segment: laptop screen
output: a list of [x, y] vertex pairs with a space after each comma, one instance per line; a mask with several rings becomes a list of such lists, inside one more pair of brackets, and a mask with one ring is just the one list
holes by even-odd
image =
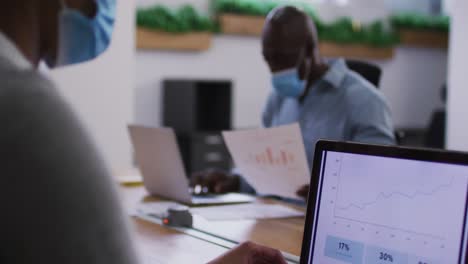
[[317, 194], [314, 207], [309, 206], [307, 225], [311, 225], [306, 230], [304, 241], [309, 240], [307, 260], [300, 263], [318, 263], [322, 264], [333, 263], [372, 264], [396, 263], [400, 264], [465, 263], [467, 210], [468, 166], [461, 164], [413, 159], [339, 151], [321, 150], [318, 174]]

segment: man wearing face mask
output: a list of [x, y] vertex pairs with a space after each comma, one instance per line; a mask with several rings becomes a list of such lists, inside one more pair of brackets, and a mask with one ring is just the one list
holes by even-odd
[[52, 54], [48, 54], [46, 61], [49, 66], [53, 67], [64, 66], [88, 61], [100, 55], [106, 50], [110, 43], [114, 24], [115, 12], [115, 0], [98, 0], [97, 2], [86, 0], [60, 0], [60, 6], [58, 36], [56, 43], [59, 45], [57, 51]]
[[[133, 243], [109, 173], [93, 145], [73, 113], [58, 93], [53, 83], [37, 71], [38, 64], [45, 59], [50, 66], [63, 66], [91, 60], [103, 52], [110, 42], [115, 13], [115, 0], [15, 0], [2, 2], [0, 10], [0, 122], [2, 126], [0, 133], [0, 195], [2, 216], [0, 220], [0, 263], [24, 263], [111, 264], [134, 264], [138, 262]], [[278, 251], [246, 242], [211, 263], [286, 263]]]
[[[340, 140], [379, 144], [394, 144], [394, 137], [391, 117], [389, 108], [382, 94], [371, 84], [358, 74], [348, 69], [343, 59], [332, 60], [327, 62], [319, 54], [317, 31], [313, 22], [305, 13], [295, 7], [287, 6], [275, 9], [268, 15], [262, 38], [262, 50], [264, 58], [271, 72], [273, 90], [267, 101], [262, 120], [265, 127], [279, 126], [298, 122], [301, 128], [308, 161], [311, 169], [313, 159], [315, 143], [320, 139]], [[228, 175], [219, 171], [210, 171], [195, 174], [192, 180], [192, 185], [201, 185], [214, 192], [243, 191], [251, 192], [255, 191], [242, 178], [234, 174]], [[307, 195], [308, 187], [304, 186], [298, 190], [298, 195], [303, 197]]]

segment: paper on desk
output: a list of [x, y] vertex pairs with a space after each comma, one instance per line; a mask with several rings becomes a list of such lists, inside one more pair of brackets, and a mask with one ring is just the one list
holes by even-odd
[[191, 212], [204, 218], [207, 220], [214, 221], [242, 220], [249, 219], [263, 219], [280, 218], [299, 217], [304, 216], [304, 212], [290, 208], [282, 205], [274, 204], [257, 204], [253, 203], [251, 204], [232, 205], [218, 206], [204, 207], [198, 208], [191, 208]]
[[236, 166], [245, 178], [259, 193], [266, 194], [271, 194], [297, 198], [296, 192], [299, 188], [310, 181], [310, 174], [301, 133], [298, 123], [274, 128], [249, 130], [229, 132], [223, 132], [224, 139]]

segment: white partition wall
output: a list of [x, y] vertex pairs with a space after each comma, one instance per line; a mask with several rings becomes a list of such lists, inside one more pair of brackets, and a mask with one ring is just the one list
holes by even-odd
[[468, 151], [468, 72], [467, 68], [468, 54], [468, 32], [467, 28], [468, 22], [468, 1], [464, 0], [456, 0], [453, 2], [452, 17], [451, 42], [449, 60], [448, 105], [447, 144], [447, 148]]
[[[234, 87], [233, 126], [237, 128], [260, 126], [261, 112], [267, 95], [271, 89], [270, 75], [261, 55], [261, 47], [260, 38], [254, 37], [219, 35], [214, 37], [212, 48], [207, 51], [199, 53], [170, 52], [160, 51], [137, 51], [136, 60], [136, 101], [135, 118], [138, 123], [153, 125], [161, 125], [162, 92], [161, 81], [166, 78], [177, 78], [228, 79], [233, 80]], [[388, 100], [392, 111], [395, 125], [399, 128], [423, 129], [428, 125], [433, 111], [443, 106], [440, 95], [441, 86], [446, 82], [447, 70], [447, 51], [442, 49], [416, 48], [398, 46], [393, 60], [373, 61], [382, 67], [383, 74], [380, 88]], [[363, 21], [369, 21], [387, 14], [383, 0], [350, 0], [348, 6], [336, 6], [324, 3], [318, 6], [320, 15], [329, 21], [344, 15], [348, 15]], [[191, 4], [199, 10], [208, 12], [209, 0], [137, 0], [137, 6], [142, 7], [154, 4], [161, 4], [173, 7], [177, 7], [185, 3]], [[305, 2], [322, 2], [319, 0], [308, 0]]]
[[127, 169], [131, 164], [131, 147], [125, 126], [133, 119], [134, 97], [134, 24], [135, 4], [134, 0], [118, 0], [117, 16], [114, 34], [111, 46], [102, 56], [95, 60], [81, 65], [68, 67], [51, 71], [50, 75], [56, 82], [61, 92], [77, 113], [99, 148], [110, 168], [116, 170]]

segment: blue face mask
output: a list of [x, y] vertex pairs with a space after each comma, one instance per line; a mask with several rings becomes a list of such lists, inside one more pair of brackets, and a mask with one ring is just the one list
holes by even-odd
[[116, 0], [96, 0], [97, 12], [94, 18], [87, 17], [76, 10], [70, 9], [64, 5], [63, 9], [59, 15], [59, 37], [57, 59], [54, 66], [63, 66], [92, 60], [104, 52], [110, 44], [112, 34], [114, 25]]
[[291, 69], [275, 73], [272, 76], [272, 83], [275, 90], [279, 95], [286, 97], [290, 97], [297, 98], [304, 94], [305, 88], [305, 81], [300, 79], [298, 71], [295, 67], [294, 69]]

